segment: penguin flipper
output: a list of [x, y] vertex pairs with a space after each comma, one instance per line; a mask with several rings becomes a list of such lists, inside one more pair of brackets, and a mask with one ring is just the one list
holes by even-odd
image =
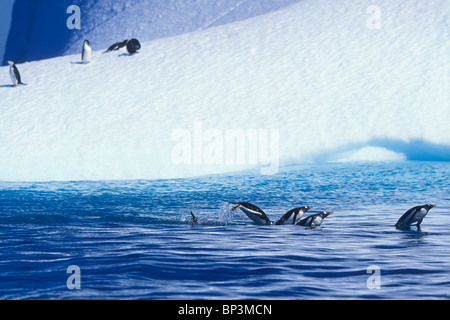
[[282, 216], [275, 224], [276, 225], [284, 225], [286, 222], [292, 215], [294, 211], [295, 210], [291, 210], [289, 211]]
[[298, 223], [294, 224], [300, 226], [305, 226], [309, 224], [313, 220], [313, 216], [308, 216], [310, 217], [307, 217], [303, 219], [301, 219]]
[[399, 219], [395, 225], [396, 228], [398, 228], [403, 225], [406, 224], [404, 225], [410, 224], [404, 220], [410, 215], [412, 216], [409, 220], [411, 220], [414, 215], [415, 214], [411, 215], [413, 213], [413, 211], [418, 211], [416, 210], [420, 207], [413, 207], [405, 212]]

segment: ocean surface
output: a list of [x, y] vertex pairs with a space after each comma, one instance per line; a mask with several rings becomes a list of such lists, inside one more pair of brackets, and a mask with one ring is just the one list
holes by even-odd
[[[450, 163], [405, 161], [386, 163], [332, 163], [285, 167], [274, 176], [261, 176], [259, 170], [186, 179], [156, 180], [23, 183], [0, 182], [0, 299], [450, 299]], [[240, 211], [232, 212], [228, 201], [246, 201], [259, 205], [273, 221], [292, 208], [305, 205], [314, 206], [306, 215], [325, 210], [335, 212], [314, 229], [291, 225], [277, 226], [257, 226]], [[420, 230], [414, 227], [407, 231], [395, 230], [394, 223], [408, 208], [427, 203], [437, 204], [424, 220]], [[199, 225], [191, 225], [190, 210], [198, 216]], [[77, 266], [79, 271], [72, 274], [70, 266]]]

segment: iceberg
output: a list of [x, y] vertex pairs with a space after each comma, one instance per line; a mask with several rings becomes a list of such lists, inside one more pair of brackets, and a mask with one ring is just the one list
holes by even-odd
[[[450, 160], [450, 111], [449, 8], [447, 0], [435, 0], [432, 7], [420, 1], [378, 1], [380, 12], [380, 29], [369, 26], [371, 1], [346, 1], [306, 0], [276, 11], [249, 19], [180, 35], [142, 42], [140, 53], [130, 56], [124, 51], [103, 54], [107, 47], [94, 49], [91, 64], [80, 65], [80, 54], [68, 55], [17, 65], [27, 86], [10, 88], [7, 66], [0, 68], [3, 79], [0, 85], [0, 181], [160, 179], [188, 177], [270, 167], [277, 160], [280, 166], [335, 161], [363, 161]], [[227, 135], [241, 131], [243, 137]]]
[[[142, 41], [149, 41], [160, 38], [206, 29], [210, 27], [242, 20], [276, 10], [298, 1], [299, 0], [222, 0], [218, 1], [200, 0], [193, 1], [179, 0], [104, 0], [100, 1], [90, 0], [65, 0], [51, 1], [29, 0], [15, 0], [11, 27], [3, 64], [6, 65], [9, 58], [19, 62], [32, 61], [79, 53], [80, 49], [79, 42], [88, 39], [98, 50], [125, 39], [138, 38]], [[78, 28], [74, 29], [66, 26], [73, 23], [73, 5], [79, 9], [79, 15]]]

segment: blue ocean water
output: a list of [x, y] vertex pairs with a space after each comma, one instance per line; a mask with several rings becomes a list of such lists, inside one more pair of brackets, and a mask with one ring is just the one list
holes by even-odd
[[[389, 163], [353, 163], [305, 165], [285, 168], [273, 176], [261, 176], [259, 171], [172, 180], [22, 183], [0, 182], [0, 299], [450, 299], [450, 162], [408, 162]], [[257, 226], [241, 212], [231, 211], [227, 201], [249, 201], [261, 207], [273, 221], [295, 206], [311, 205], [315, 208], [306, 214], [325, 210], [335, 211], [318, 229], [290, 225], [278, 226]], [[401, 231], [394, 228], [395, 221], [409, 208], [426, 203], [437, 203], [424, 220], [420, 230]], [[78, 265], [80, 289], [69, 289], [67, 267]], [[379, 268], [379, 288], [372, 287], [370, 265]], [[200, 224], [194, 226], [189, 222], [191, 209], [197, 216]]]

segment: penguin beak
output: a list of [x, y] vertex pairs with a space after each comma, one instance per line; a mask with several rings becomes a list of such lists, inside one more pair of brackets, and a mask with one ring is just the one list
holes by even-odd
[[330, 215], [334, 213], [332, 212], [326, 212], [328, 217]]
[[309, 206], [308, 205], [307, 210], [310, 210], [314, 208], [313, 206]]
[[431, 204], [431, 208], [433, 208], [437, 206], [435, 204]]

